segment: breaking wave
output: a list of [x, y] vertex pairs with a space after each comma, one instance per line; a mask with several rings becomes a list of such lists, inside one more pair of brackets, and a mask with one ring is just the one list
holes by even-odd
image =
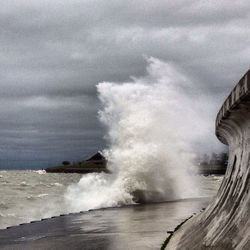
[[132, 78], [131, 82], [120, 83], [104, 82], [97, 85], [100, 100], [102, 104], [102, 108], [99, 112], [100, 121], [107, 127], [106, 139], [109, 146], [103, 153], [108, 160], [108, 167], [111, 171], [112, 175], [102, 174], [89, 174], [82, 177], [78, 184], [72, 185], [68, 188], [65, 198], [70, 210], [77, 211], [110, 206], [117, 206], [139, 202], [148, 202], [178, 199], [198, 196], [198, 187], [194, 178], [188, 173], [192, 168], [192, 160], [194, 156], [195, 141], [205, 134], [207, 127], [202, 125], [202, 121], [194, 106], [193, 99], [188, 96], [186, 92], [190, 85], [190, 80], [171, 64], [162, 62], [154, 58], [148, 58], [147, 76], [139, 78]]

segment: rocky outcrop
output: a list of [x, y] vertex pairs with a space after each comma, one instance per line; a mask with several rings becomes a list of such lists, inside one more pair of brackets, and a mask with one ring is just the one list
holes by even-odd
[[245, 250], [250, 249], [250, 155], [250, 69], [238, 83], [225, 101], [217, 116], [216, 123], [216, 134], [220, 141], [229, 146], [229, 158], [227, 170], [223, 181], [217, 195], [210, 206], [201, 214], [187, 222], [182, 228], [178, 230], [168, 244], [166, 249], [195, 250], [206, 249], [229, 250], [234, 249], [238, 250], [243, 249]]

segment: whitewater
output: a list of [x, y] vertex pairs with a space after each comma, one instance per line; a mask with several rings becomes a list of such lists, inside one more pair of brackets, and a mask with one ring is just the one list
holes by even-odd
[[[102, 152], [108, 161], [108, 167], [113, 175], [95, 174], [83, 176], [79, 183], [70, 186], [65, 197], [73, 211], [85, 210], [96, 208], [116, 206], [132, 204], [141, 199], [145, 202], [154, 202], [197, 197], [201, 195], [199, 184], [195, 175], [195, 168], [193, 164], [193, 160], [199, 150], [203, 150], [207, 153], [208, 145], [212, 145], [216, 148], [210, 137], [209, 131], [213, 132], [211, 124], [208, 120], [209, 108], [209, 101], [202, 107], [200, 103], [200, 97], [194, 98], [191, 80], [172, 63], [163, 62], [155, 58], [147, 58], [147, 67], [145, 76], [137, 78], [132, 76], [130, 82], [102, 82], [97, 85], [98, 94], [102, 107], [99, 112], [99, 118], [106, 129], [107, 148]], [[202, 146], [200, 142], [202, 137], [205, 142]], [[206, 107], [206, 113], [204, 113], [203, 107]]]
[[[72, 212], [71, 208], [64, 197], [67, 192], [68, 186], [77, 185], [82, 177], [82, 175], [76, 174], [52, 174], [46, 173], [42, 170], [36, 171], [26, 170], [28, 171], [0, 171], [0, 229], [3, 229], [7, 227], [42, 219], [69, 213]], [[222, 177], [204, 177], [200, 176], [199, 178], [204, 196], [213, 196], [216, 192], [220, 184]]]
[[106, 130], [105, 137], [108, 146], [102, 152], [108, 161], [108, 168], [112, 174], [96, 173], [83, 175], [73, 174], [49, 174], [42, 171], [0, 171], [0, 227], [3, 228], [7, 226], [44, 218], [66, 213], [84, 211], [106, 207], [116, 207], [134, 204], [143, 197], [143, 201], [149, 203], [175, 200], [214, 195], [220, 182], [220, 177], [206, 177], [196, 176], [193, 160], [197, 153], [205, 152], [209, 153], [211, 148], [216, 152], [218, 147], [213, 140], [213, 125], [208, 118], [212, 111], [210, 102], [202, 96], [194, 97], [191, 80], [177, 67], [170, 63], [163, 62], [155, 58], [147, 58], [147, 67], [145, 76], [139, 77], [133, 77], [127, 82], [102, 82], [97, 85], [97, 91], [101, 106], [98, 116]]

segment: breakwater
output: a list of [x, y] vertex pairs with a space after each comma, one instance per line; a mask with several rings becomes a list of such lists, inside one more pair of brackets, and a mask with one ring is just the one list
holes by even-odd
[[250, 69], [240, 80], [226, 99], [219, 112], [216, 119], [216, 135], [221, 142], [229, 146], [229, 159], [226, 173], [217, 195], [212, 202], [204, 212], [188, 221], [182, 228], [178, 230], [165, 249], [195, 250], [210, 249], [217, 250], [246, 249], [250, 249], [250, 195], [249, 191], [250, 185], [250, 96]]

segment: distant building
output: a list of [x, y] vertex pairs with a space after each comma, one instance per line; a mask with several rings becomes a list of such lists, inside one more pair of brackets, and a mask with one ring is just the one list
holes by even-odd
[[199, 174], [208, 175], [224, 175], [226, 171], [228, 160], [228, 154], [226, 153], [222, 153], [218, 154], [212, 153], [211, 157], [210, 157], [206, 154], [205, 153], [202, 157], [198, 157], [195, 162], [198, 167], [198, 170]]

